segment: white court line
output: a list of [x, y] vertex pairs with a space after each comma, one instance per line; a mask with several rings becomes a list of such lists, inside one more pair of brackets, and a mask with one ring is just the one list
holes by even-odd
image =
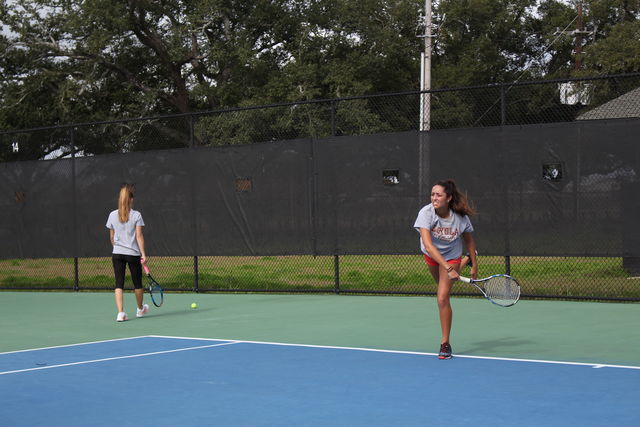
[[57, 368], [78, 365], [82, 365], [101, 362], [133, 358], [144, 357], [154, 355], [194, 350], [236, 344], [237, 342], [232, 341], [230, 342], [192, 347], [154, 352], [145, 353], [130, 355], [83, 361], [47, 366], [41, 366], [34, 368], [29, 368], [17, 370], [0, 372], [0, 375], [5, 375], [39, 370]]
[[[334, 349], [386, 353], [403, 354], [407, 354], [429, 356], [435, 356], [437, 353], [432, 353], [409, 351], [366, 348], [322, 345], [287, 343], [258, 341], [229, 339], [173, 336], [155, 335], [134, 337], [90, 342], [50, 347], [32, 349], [1, 353], [0, 355], [15, 353], [76, 346], [99, 343], [142, 338], [159, 338], [183, 340], [210, 341], [226, 341], [220, 344], [181, 349], [162, 352], [120, 357], [119, 358], [137, 357], [154, 354], [168, 353], [170, 352], [221, 346], [222, 345], [243, 343], [282, 346]], [[640, 370], [640, 366], [631, 366], [596, 363], [576, 362], [524, 359], [483, 356], [462, 355], [456, 354], [453, 358], [461, 358], [487, 360], [508, 361], [528, 363], [536, 363], [581, 366], [585, 366], [595, 368], [614, 368]], [[14, 371], [0, 372], [0, 375], [56, 367], [73, 365], [118, 359], [118, 357], [108, 359], [99, 359], [95, 361], [78, 362], [62, 365], [53, 365]]]
[[63, 345], [54, 346], [37, 348], [4, 352], [0, 352], [0, 355], [11, 354], [25, 352], [37, 351], [44, 350], [60, 348], [80, 346], [85, 345], [101, 343], [121, 341], [128, 340], [132, 340], [141, 338], [145, 338], [145, 336], [139, 336], [137, 337], [132, 337], [112, 339], [105, 340], [101, 340], [89, 342], [78, 343]]
[[[430, 353], [410, 351], [349, 347], [322, 345], [301, 344], [257, 341], [216, 339], [188, 337], [152, 335], [149, 337], [191, 340], [218, 341], [232, 341], [236, 343], [265, 344], [266, 345], [304, 347], [362, 351], [386, 353], [406, 354], [432, 356], [438, 355], [435, 353]], [[487, 360], [508, 361], [530, 363], [557, 364], [564, 365], [585, 366], [595, 368], [615, 368], [640, 370], [640, 366], [632, 366], [608, 364], [580, 362], [558, 361], [527, 359], [510, 358], [502, 357], [481, 356], [463, 355], [455, 354], [453, 358], [462, 358]]]

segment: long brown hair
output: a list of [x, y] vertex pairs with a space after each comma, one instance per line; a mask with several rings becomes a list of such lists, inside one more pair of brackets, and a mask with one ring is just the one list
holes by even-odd
[[132, 204], [135, 191], [134, 185], [125, 183], [121, 186], [119, 194], [118, 203], [118, 215], [120, 223], [126, 223], [129, 219], [129, 215], [132, 208]]
[[449, 179], [439, 181], [434, 184], [442, 187], [447, 195], [452, 197], [449, 203], [449, 208], [458, 214], [471, 216], [475, 214], [475, 209], [471, 205], [465, 193], [461, 192], [454, 181]]

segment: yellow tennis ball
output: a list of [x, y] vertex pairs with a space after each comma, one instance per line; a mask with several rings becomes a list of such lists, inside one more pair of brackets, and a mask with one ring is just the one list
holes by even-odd
[[197, 305], [195, 302], [191, 304], [191, 308], [194, 309], [198, 308], [197, 307]]

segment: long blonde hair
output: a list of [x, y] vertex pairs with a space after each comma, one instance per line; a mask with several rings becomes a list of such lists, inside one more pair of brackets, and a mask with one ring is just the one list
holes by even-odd
[[118, 215], [120, 223], [126, 223], [129, 219], [129, 215], [132, 208], [133, 199], [135, 191], [135, 188], [133, 184], [123, 184], [120, 189], [118, 201]]

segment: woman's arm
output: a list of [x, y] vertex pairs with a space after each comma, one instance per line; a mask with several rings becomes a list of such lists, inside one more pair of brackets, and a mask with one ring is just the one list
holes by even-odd
[[446, 271], [450, 279], [456, 280], [460, 276], [450, 264], [449, 265], [446, 261], [435, 246], [432, 241], [430, 230], [424, 228], [420, 228], [420, 233], [423, 244], [430, 257], [440, 265]]
[[141, 253], [141, 263], [142, 263], [146, 262], [147, 258], [145, 250], [145, 244], [144, 237], [142, 229], [142, 226], [136, 226], [136, 240]]
[[114, 229], [110, 229], [109, 231], [110, 237], [110, 241], [113, 247], [114, 245], [115, 247], [115, 239], [114, 241], [115, 235], [115, 231]]
[[473, 234], [469, 232], [462, 233], [463, 238], [471, 259], [472, 266], [470, 272], [471, 278], [476, 279], [478, 270], [477, 255], [476, 247], [474, 239]]

